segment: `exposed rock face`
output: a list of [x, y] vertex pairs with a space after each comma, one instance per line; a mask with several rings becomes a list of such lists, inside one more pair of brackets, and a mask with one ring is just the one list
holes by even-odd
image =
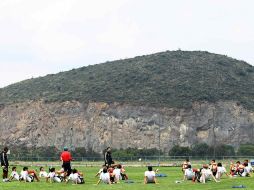
[[38, 101], [7, 105], [0, 105], [0, 142], [4, 142], [8, 145], [18, 145], [43, 147], [44, 146], [54, 146], [61, 148], [66, 145], [70, 147], [79, 147], [92, 148], [95, 152], [100, 152], [109, 145], [115, 148], [125, 148], [129, 147], [146, 148], [161, 148], [162, 151], [168, 151], [173, 145], [178, 144], [182, 146], [189, 146], [196, 143], [205, 142], [210, 145], [215, 144], [228, 144], [236, 146], [242, 143], [253, 142], [254, 130], [254, 113], [247, 110], [233, 102], [219, 102], [215, 104], [205, 103], [194, 103], [191, 109], [159, 108], [118, 104], [94, 103], [86, 104], [74, 101], [70, 102], [56, 103], [47, 104], [42, 101]]

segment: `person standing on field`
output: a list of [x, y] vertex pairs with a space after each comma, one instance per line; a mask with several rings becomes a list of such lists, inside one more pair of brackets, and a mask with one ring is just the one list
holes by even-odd
[[113, 162], [111, 154], [111, 148], [109, 147], [107, 147], [106, 152], [105, 150], [104, 157], [105, 165], [108, 167], [112, 166], [110, 165], [113, 164]]
[[8, 147], [5, 147], [1, 153], [1, 166], [3, 170], [3, 182], [9, 181], [8, 180], [8, 169], [9, 165], [7, 153], [8, 151]]
[[71, 161], [73, 160], [70, 152], [69, 152], [67, 147], [64, 147], [64, 150], [61, 154], [60, 158], [63, 163], [62, 166], [64, 170], [64, 171], [67, 175], [68, 177], [71, 173]]

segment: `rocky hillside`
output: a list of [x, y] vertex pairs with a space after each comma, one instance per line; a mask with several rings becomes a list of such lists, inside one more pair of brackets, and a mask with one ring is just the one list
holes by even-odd
[[54, 146], [60, 149], [66, 145], [72, 147], [83, 147], [99, 152], [110, 145], [116, 148], [134, 147], [139, 148], [159, 148], [167, 152], [173, 145], [190, 146], [196, 143], [205, 142], [210, 145], [219, 144], [228, 144], [236, 146], [243, 143], [253, 142], [254, 128], [254, 68], [246, 63], [225, 56], [213, 54], [206, 52], [191, 52], [176, 51], [160, 53], [86, 67], [43, 77], [24, 81], [9, 86], [0, 90], [0, 142], [4, 145], [34, 147]]
[[210, 145], [215, 144], [228, 144], [236, 146], [248, 142], [254, 142], [254, 113], [249, 111], [233, 102], [201, 103], [194, 103], [191, 108], [186, 109], [170, 108], [164, 107], [158, 108], [115, 103], [110, 104], [104, 103], [83, 103], [75, 101], [68, 101], [60, 103], [45, 103], [41, 101], [32, 101], [28, 102], [11, 104], [0, 110], [1, 142], [8, 142], [9, 145], [14, 146], [43, 147], [54, 146], [60, 149], [64, 146], [75, 147], [83, 147], [88, 150], [91, 149], [97, 152], [101, 152], [106, 146], [111, 145], [115, 148], [126, 148], [130, 147], [141, 148], [161, 148], [164, 152], [168, 152], [173, 145], [190, 146], [197, 143], [204, 142]]

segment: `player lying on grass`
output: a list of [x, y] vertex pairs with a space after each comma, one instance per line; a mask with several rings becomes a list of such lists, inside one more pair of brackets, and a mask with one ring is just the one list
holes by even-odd
[[157, 172], [153, 171], [152, 166], [148, 166], [148, 171], [145, 171], [144, 178], [144, 184], [152, 183], [157, 184], [158, 184], [155, 174]]

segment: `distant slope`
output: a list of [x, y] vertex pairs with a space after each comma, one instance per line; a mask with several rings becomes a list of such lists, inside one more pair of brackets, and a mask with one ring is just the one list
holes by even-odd
[[132, 104], [175, 107], [184, 108], [188, 107], [195, 101], [203, 101], [214, 102], [220, 100], [235, 100], [249, 109], [254, 110], [254, 67], [244, 62], [221, 55], [197, 51], [190, 52], [186, 51], [168, 51], [150, 55], [137, 57], [130, 59], [120, 60], [81, 68], [53, 75], [28, 80], [17, 83], [4, 88], [0, 89], [0, 104], [7, 104], [17, 102], [22, 102], [28, 100], [33, 100], [42, 99], [47, 102], [51, 102], [71, 100], [77, 100], [86, 102], [91, 101], [114, 102], [123, 102]]

